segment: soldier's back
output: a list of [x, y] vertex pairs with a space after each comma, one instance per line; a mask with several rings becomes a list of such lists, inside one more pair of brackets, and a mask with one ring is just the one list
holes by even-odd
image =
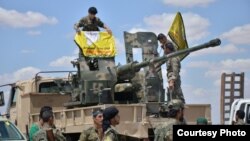
[[173, 139], [173, 125], [177, 124], [176, 120], [172, 118], [171, 119], [170, 117], [166, 123], [157, 125], [154, 131], [155, 134], [154, 141], [172, 141]]
[[60, 130], [56, 129], [53, 129], [53, 133], [56, 140], [57, 141], [66, 141], [66, 139]]
[[39, 131], [35, 133], [32, 139], [34, 141], [48, 141], [47, 136], [46, 130], [40, 129]]
[[99, 137], [94, 127], [92, 127], [88, 128], [88, 129], [83, 131], [80, 136], [80, 141], [100, 141]]
[[107, 129], [107, 130], [104, 134], [104, 136], [103, 141], [120, 141], [120, 138], [118, 133], [115, 129], [111, 128]]

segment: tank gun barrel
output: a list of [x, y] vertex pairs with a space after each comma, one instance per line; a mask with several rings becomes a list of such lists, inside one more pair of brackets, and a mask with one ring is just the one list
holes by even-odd
[[217, 38], [216, 39], [210, 40], [210, 41], [203, 44], [197, 45], [197, 46], [182, 50], [173, 52], [173, 53], [168, 54], [161, 57], [156, 58], [141, 62], [142, 63], [135, 62], [137, 61], [131, 63], [120, 66], [118, 66], [117, 70], [117, 74], [118, 80], [122, 80], [131, 79], [134, 77], [135, 73], [139, 71], [141, 68], [151, 65], [149, 64], [154, 64], [160, 62], [166, 62], [169, 58], [177, 56], [188, 53], [200, 50], [202, 49], [211, 47], [215, 47], [221, 44], [221, 40]]
[[178, 56], [183, 54], [188, 53], [194, 52], [199, 50], [211, 47], [215, 47], [220, 45], [221, 44], [221, 40], [217, 38], [216, 39], [210, 40], [210, 41], [203, 44], [198, 45], [190, 48], [178, 51], [176, 51], [172, 53], [165, 55], [161, 57], [157, 58], [152, 61], [154, 61], [153, 63], [159, 62], [162, 61], [167, 61], [167, 59], [173, 57]]

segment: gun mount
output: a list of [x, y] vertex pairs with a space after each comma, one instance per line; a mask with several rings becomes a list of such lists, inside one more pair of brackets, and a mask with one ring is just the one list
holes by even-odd
[[[163, 88], [163, 81], [161, 71], [156, 71], [156, 64], [162, 64], [172, 57], [193, 52], [202, 49], [210, 47], [214, 47], [220, 45], [220, 39], [215, 39], [203, 44], [183, 50], [174, 52], [163, 56], [159, 58], [157, 51], [158, 44], [156, 34], [149, 32], [140, 32], [133, 34], [125, 32], [124, 34], [127, 59], [127, 64], [115, 66], [115, 61], [113, 57], [109, 58], [88, 58], [80, 55], [76, 62], [72, 64], [78, 68], [77, 74], [72, 75], [72, 86], [74, 86], [72, 89], [72, 102], [66, 103], [65, 106], [78, 106], [102, 104], [121, 103], [156, 102], [164, 102], [165, 98], [164, 96], [165, 91]], [[143, 52], [143, 62], [138, 63], [137, 61], [133, 61], [132, 50], [133, 47], [138, 48], [142, 48]], [[98, 69], [92, 70], [88, 64], [88, 62], [93, 59], [95, 59], [95, 65], [98, 65]], [[145, 68], [143, 72], [140, 71], [141, 68]]]
[[147, 60], [148, 61], [144, 61], [140, 63], [139, 63], [136, 61], [120, 66], [117, 69], [117, 74], [118, 80], [131, 79], [134, 77], [136, 72], [140, 71], [141, 68], [151, 65], [153, 65], [160, 62], [166, 62], [169, 58], [177, 56], [184, 54], [190, 53], [196, 51], [206, 48], [213, 47], [220, 45], [221, 43], [220, 39], [215, 39], [206, 43], [190, 48], [179, 51], [174, 52], [167, 55], [165, 55], [161, 57], [156, 58]]

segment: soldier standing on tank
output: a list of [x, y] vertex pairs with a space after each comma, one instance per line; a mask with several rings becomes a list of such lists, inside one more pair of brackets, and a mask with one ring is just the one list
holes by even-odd
[[183, 102], [179, 99], [172, 99], [167, 105], [168, 111], [169, 109], [168, 116], [168, 121], [163, 124], [161, 124], [157, 125], [154, 131], [155, 135], [154, 141], [173, 141], [173, 125], [183, 125], [184, 114], [184, 110], [185, 106]]
[[[112, 32], [110, 28], [105, 24], [101, 21], [102, 20], [95, 15], [98, 13], [98, 12], [96, 8], [94, 7], [90, 7], [88, 10], [88, 15], [82, 18], [75, 24], [74, 23], [74, 28], [79, 35], [81, 31], [81, 27], [82, 29], [82, 31], [100, 31], [99, 27], [106, 29], [106, 31], [110, 34], [112, 34]], [[94, 64], [96, 62], [93, 59], [85, 57], [85, 58], [87, 62], [91, 62], [91, 60]], [[82, 56], [83, 54], [82, 55], [82, 51], [79, 47], [80, 51], [79, 49], [79, 55]]]
[[78, 34], [81, 30], [80, 29], [82, 26], [82, 31], [100, 31], [99, 27], [106, 29], [107, 32], [111, 34], [112, 34], [112, 32], [108, 26], [103, 23], [100, 19], [101, 18], [96, 17], [96, 15], [98, 12], [96, 8], [94, 7], [90, 7], [88, 10], [88, 16], [86, 16], [80, 19], [80, 21], [75, 24], [74, 27], [77, 33], [78, 31]]
[[[104, 28], [109, 34], [112, 34], [112, 32], [110, 28], [98, 17], [96, 15], [98, 12], [96, 8], [97, 7], [90, 7], [88, 10], [88, 15], [82, 18], [75, 24], [74, 23], [74, 28], [79, 35], [81, 31], [100, 31], [99, 27], [100, 28]], [[84, 55], [81, 48], [79, 46], [79, 58], [83, 56], [90, 70], [98, 70], [98, 60], [97, 58], [89, 57], [84, 56]], [[80, 97], [79, 99], [80, 95], [79, 92], [72, 94], [72, 101], [79, 101]], [[79, 67], [79, 63], [78, 66], [76, 67]], [[80, 74], [79, 75], [80, 77]]]
[[91, 127], [86, 130], [85, 130], [81, 133], [80, 138], [79, 140], [82, 141], [102, 141], [103, 135], [102, 125], [103, 119], [103, 110], [101, 109], [99, 109], [93, 112], [93, 117], [94, 127]]
[[[173, 57], [168, 59], [167, 62], [167, 70], [168, 88], [168, 100], [175, 99], [179, 99], [183, 101], [184, 104], [185, 102], [185, 100], [182, 92], [181, 85], [181, 81], [180, 72], [181, 66], [180, 59], [177, 55], [177, 57]], [[164, 34], [160, 33], [157, 38], [161, 44], [161, 48], [164, 50], [164, 54], [166, 55], [175, 51], [175, 49], [173, 43], [170, 42]]]
[[119, 133], [116, 131], [115, 126], [119, 124], [120, 120], [119, 111], [117, 108], [112, 106], [113, 107], [109, 107], [104, 110], [103, 114], [104, 120], [103, 118], [103, 123], [102, 127], [103, 127], [104, 136], [103, 141], [120, 141]]

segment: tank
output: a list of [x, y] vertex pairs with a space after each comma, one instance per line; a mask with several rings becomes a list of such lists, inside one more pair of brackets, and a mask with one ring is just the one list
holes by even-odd
[[[156, 35], [151, 32], [140, 32], [133, 34], [124, 31], [125, 48], [126, 52], [126, 60], [127, 64], [115, 66], [115, 57], [106, 58], [100, 57], [91, 58], [85, 57], [80, 53], [77, 60], [72, 62], [77, 68], [77, 73], [71, 76], [72, 92], [72, 100], [64, 105], [68, 107], [95, 105], [99, 104], [126, 103], [132, 103], [164, 102], [165, 98], [165, 91], [163, 87], [163, 81], [161, 71], [159, 71], [160, 65], [164, 64], [169, 58], [184, 54], [186, 54], [203, 49], [220, 45], [220, 39], [215, 39], [203, 44], [183, 50], [174, 52], [160, 57], [157, 51], [158, 44]], [[142, 52], [142, 62], [134, 61], [132, 50], [134, 48], [141, 48]], [[143, 67], [143, 71], [139, 71], [142, 69]]]

